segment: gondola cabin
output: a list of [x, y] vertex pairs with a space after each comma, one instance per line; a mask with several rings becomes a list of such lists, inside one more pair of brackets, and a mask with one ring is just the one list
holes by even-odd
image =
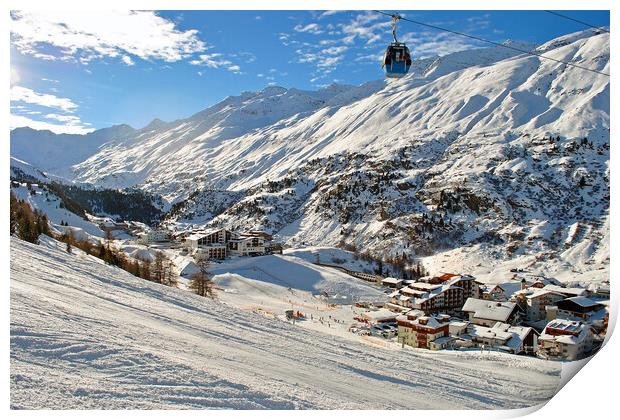
[[405, 76], [408, 72], [412, 62], [408, 47], [404, 43], [394, 42], [387, 47], [384, 57], [383, 66], [387, 78], [399, 78]]

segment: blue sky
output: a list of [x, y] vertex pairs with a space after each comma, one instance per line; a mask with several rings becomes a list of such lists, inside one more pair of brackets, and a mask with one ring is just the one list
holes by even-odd
[[[60, 132], [82, 133], [93, 129], [124, 123], [140, 128], [156, 117], [168, 121], [189, 116], [227, 97], [248, 90], [259, 90], [270, 84], [303, 89], [316, 89], [333, 82], [357, 84], [383, 77], [379, 59], [385, 46], [391, 39], [389, 18], [368, 11], [334, 12], [308, 11], [186, 11], [138, 12], [118, 11], [114, 12], [13, 12], [11, 18], [11, 127], [28, 126]], [[561, 35], [585, 29], [583, 25], [540, 11], [401, 11], [402, 16], [501, 42], [508, 39], [541, 43]], [[401, 22], [398, 29], [399, 39], [407, 41], [415, 58], [433, 56], [485, 45], [466, 38], [417, 26], [408, 22]], [[609, 11], [564, 11], [563, 14], [600, 26], [609, 26]]]

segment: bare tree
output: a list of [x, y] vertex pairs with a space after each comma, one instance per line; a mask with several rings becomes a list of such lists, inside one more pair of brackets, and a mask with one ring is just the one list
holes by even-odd
[[165, 257], [164, 261], [163, 274], [163, 284], [172, 287], [177, 287], [178, 281], [178, 275], [176, 271], [176, 267], [173, 261], [169, 257]]
[[204, 256], [196, 258], [196, 264], [199, 270], [191, 276], [189, 286], [192, 291], [197, 294], [204, 297], [208, 296], [209, 297], [214, 298], [214, 284], [212, 280], [212, 275], [209, 271], [209, 260]]
[[159, 283], [163, 283], [165, 274], [165, 255], [160, 251], [156, 251], [155, 258], [152, 267], [151, 274], [151, 278], [153, 282]]

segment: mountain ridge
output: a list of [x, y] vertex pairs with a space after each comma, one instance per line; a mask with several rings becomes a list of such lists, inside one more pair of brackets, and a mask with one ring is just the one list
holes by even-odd
[[[291, 244], [349, 245], [393, 258], [404, 255], [423, 255], [480, 242], [494, 248], [498, 259], [530, 252], [544, 259], [562, 259], [567, 236], [574, 223], [582, 223], [592, 235], [592, 249], [571, 262], [583, 267], [606, 262], [604, 256], [597, 257], [594, 250], [606, 239], [595, 238], [609, 212], [609, 78], [577, 68], [498, 47], [456, 53], [433, 60], [415, 62], [409, 77], [387, 83], [375, 82], [357, 87], [335, 86], [320, 93], [275, 87], [231, 97], [184, 120], [176, 121], [150, 133], [140, 129], [131, 139], [117, 138], [100, 146], [95, 153], [65, 169], [75, 181], [115, 188], [136, 187], [161, 195], [178, 210], [166, 222], [172, 225], [208, 224], [238, 228], [261, 228], [275, 233]], [[536, 48], [550, 57], [604, 72], [609, 67], [609, 35], [585, 31], [554, 39]], [[212, 214], [206, 209], [217, 191], [230, 191], [229, 208]], [[15, 156], [29, 163], [27, 155]]]

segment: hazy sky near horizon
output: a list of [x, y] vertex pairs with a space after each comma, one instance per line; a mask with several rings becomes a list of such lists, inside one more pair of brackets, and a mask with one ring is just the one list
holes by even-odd
[[[388, 17], [368, 11], [170, 11], [55, 12], [11, 12], [11, 128], [25, 126], [57, 132], [82, 133], [94, 129], [124, 123], [140, 128], [156, 117], [167, 121], [187, 117], [229, 96], [274, 85], [314, 90], [331, 83], [359, 84], [384, 77], [379, 62], [384, 49], [391, 40], [391, 23]], [[401, 11], [402, 16], [500, 42], [510, 39], [539, 44], [562, 35], [587, 29], [584, 25], [541, 11]], [[401, 21], [398, 28], [399, 40], [407, 42], [415, 58], [434, 56], [487, 45], [470, 39]], [[609, 26], [609, 11], [563, 11], [565, 15], [599, 26]]]

